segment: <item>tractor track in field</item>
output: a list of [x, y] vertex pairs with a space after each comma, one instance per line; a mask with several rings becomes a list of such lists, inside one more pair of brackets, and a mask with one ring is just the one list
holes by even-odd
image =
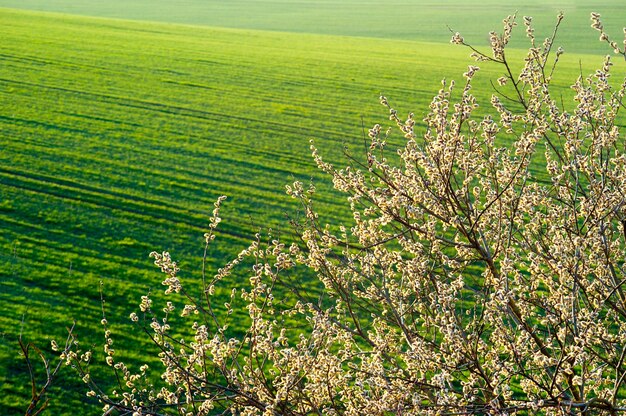
[[126, 195], [122, 193], [78, 183], [55, 177], [49, 177], [39, 174], [29, 173], [22, 171], [17, 172], [0, 167], [0, 184], [60, 198], [98, 207], [103, 207], [124, 212], [142, 219], [161, 220], [173, 221], [179, 224], [184, 224], [188, 227], [200, 230], [202, 229], [197, 225], [206, 222], [206, 217], [203, 213], [186, 210], [179, 207], [175, 210], [173, 205], [169, 205], [161, 201], [148, 200], [144, 198]]
[[33, 88], [49, 90], [95, 98], [104, 103], [150, 111], [184, 116], [192, 118], [224, 122], [234, 120], [242, 123], [246, 125], [264, 125], [276, 127], [277, 130], [288, 134], [295, 134], [299, 135], [308, 134], [311, 136], [322, 137], [328, 134], [326, 130], [269, 121], [264, 119], [222, 113], [160, 103], [128, 97], [118, 96], [67, 88], [34, 83], [12, 79], [0, 78], [0, 82], [31, 87]]

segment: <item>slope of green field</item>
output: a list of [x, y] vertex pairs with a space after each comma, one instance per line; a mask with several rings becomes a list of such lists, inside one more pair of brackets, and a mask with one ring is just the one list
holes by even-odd
[[[296, 209], [283, 194], [284, 185], [294, 178], [305, 180], [317, 174], [309, 157], [308, 140], [314, 138], [338, 160], [344, 142], [360, 141], [362, 115], [369, 126], [381, 117], [376, 98], [381, 90], [399, 101], [426, 104], [436, 86], [427, 75], [442, 72], [458, 73], [463, 64], [439, 65], [434, 61], [415, 66], [421, 54], [432, 56], [453, 53], [457, 62], [465, 52], [431, 45], [282, 34], [141, 24], [1, 10], [3, 40], [0, 55], [0, 241], [0, 261], [0, 333], [0, 407], [3, 414], [20, 411], [26, 402], [26, 378], [17, 356], [16, 338], [23, 318], [25, 337], [47, 347], [50, 338], [62, 338], [66, 327], [75, 318], [83, 338], [98, 342], [99, 307], [98, 282], [103, 279], [112, 319], [121, 334], [128, 331], [125, 318], [147, 289], [159, 290], [159, 276], [146, 255], [152, 250], [171, 250], [190, 282], [198, 278], [202, 238], [215, 197], [229, 195], [218, 250], [212, 253], [215, 266], [244, 247], [257, 229], [284, 228], [284, 215]], [[71, 414], [69, 407], [60, 407], [52, 413]], [[52, 406], [63, 406], [69, 401], [56, 399]], [[75, 388], [73, 401], [82, 395]]]
[[[82, 339], [98, 343], [100, 311], [98, 284], [104, 282], [110, 321], [121, 345], [141, 353], [140, 335], [131, 331], [126, 318], [146, 290], [160, 291], [160, 277], [147, 256], [151, 250], [169, 250], [181, 264], [183, 279], [190, 284], [199, 279], [199, 267], [208, 216], [217, 195], [228, 194], [216, 248], [210, 254], [214, 268], [246, 246], [255, 231], [271, 228], [288, 233], [285, 216], [297, 209], [282, 191], [291, 180], [314, 178], [321, 186], [319, 205], [329, 221], [346, 215], [341, 202], [328, 192], [328, 181], [315, 170], [308, 152], [309, 139], [314, 139], [330, 161], [341, 161], [344, 143], [355, 149], [362, 144], [362, 123], [367, 127], [386, 118], [377, 96], [382, 92], [404, 113], [412, 110], [422, 114], [443, 77], [458, 78], [469, 62], [468, 51], [452, 45], [390, 40], [197, 27], [100, 19], [0, 9], [0, 208], [0, 414], [22, 414], [28, 399], [27, 379], [17, 351], [18, 333], [46, 348], [51, 338], [61, 339], [74, 318]], [[52, 394], [51, 414], [97, 414], [97, 407], [84, 407], [82, 389], [66, 375]], [[486, 71], [475, 87], [485, 102], [491, 92]], [[580, 57], [571, 56], [563, 79], [574, 80]], [[600, 60], [583, 58], [585, 65], [598, 65]]]
[[382, 1], [376, 0], [196, 0], [175, 1], [163, 0], [109, 0], [105, 1], [89, 0], [0, 0], [0, 7], [10, 7], [104, 17], [264, 30], [386, 38], [440, 42], [446, 42], [449, 37], [448, 26], [463, 33], [466, 38], [478, 42], [485, 40], [485, 34], [492, 30], [500, 30], [500, 22], [505, 16], [515, 13], [533, 16], [539, 26], [551, 25], [558, 11], [563, 11], [567, 16], [562, 28], [566, 41], [564, 46], [567, 50], [581, 52], [604, 52], [593, 32], [580, 29], [589, 26], [589, 15], [592, 10], [602, 14], [607, 28], [618, 38], [624, 25], [623, 3], [618, 2], [570, 0], [566, 1], [548, 2], [540, 0], [527, 0], [522, 3], [512, 3], [499, 0], [441, 0], [437, 1], [407, 0]]

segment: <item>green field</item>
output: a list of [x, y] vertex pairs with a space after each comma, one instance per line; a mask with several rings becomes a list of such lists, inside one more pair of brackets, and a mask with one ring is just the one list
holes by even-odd
[[411, 0], [238, 0], [191, 0], [179, 1], [157, 0], [110, 0], [106, 1], [88, 0], [0, 0], [0, 6], [113, 18], [142, 20], [236, 28], [320, 34], [355, 36], [438, 42], [448, 42], [449, 36], [448, 26], [477, 42], [486, 40], [486, 35], [490, 30], [499, 29], [501, 20], [507, 15], [515, 13], [533, 16], [540, 27], [549, 27], [560, 10], [568, 16], [563, 26], [563, 47], [575, 53], [589, 52], [606, 53], [605, 49], [595, 41], [597, 37], [590, 31], [580, 29], [589, 26], [589, 12], [594, 11], [602, 13], [605, 25], [613, 33], [620, 37], [624, 21], [623, 4], [617, 1], [600, 1], [561, 0], [550, 2], [539, 0], [527, 0], [522, 3], [514, 3], [497, 0], [466, 1], [452, 0], [429, 1]]
[[[346, 2], [334, 20], [325, 26], [324, 14], [334, 9], [330, 1], [304, 24], [297, 23], [307, 3], [292, 1], [293, 13], [277, 13], [283, 3], [253, 2], [205, 2], [223, 13], [193, 12], [201, 2], [190, 1], [185, 13], [168, 13], [168, 3], [147, 10], [144, 1], [119, 13], [121, 2], [70, 2], [49, 3], [21, 1], [20, 6], [84, 14], [202, 24], [198, 26], [108, 19], [0, 8], [0, 268], [0, 414], [23, 414], [29, 394], [23, 364], [18, 358], [17, 334], [47, 348], [51, 338], [62, 339], [66, 328], [76, 318], [80, 337], [89, 344], [101, 342], [98, 282], [103, 281], [114, 334], [121, 345], [139, 352], [140, 335], [131, 330], [126, 318], [147, 290], [160, 291], [160, 277], [147, 255], [151, 250], [169, 250], [182, 267], [184, 283], [198, 281], [203, 238], [215, 197], [228, 194], [216, 246], [210, 254], [215, 268], [246, 246], [255, 231], [272, 229], [290, 237], [285, 218], [298, 208], [283, 194], [284, 186], [295, 179], [319, 183], [318, 205], [329, 222], [343, 218], [346, 213], [341, 200], [329, 190], [328, 180], [316, 171], [308, 152], [309, 140], [314, 139], [328, 160], [341, 162], [343, 145], [360, 150], [363, 128], [386, 119], [377, 97], [382, 91], [403, 112], [423, 113], [443, 77], [458, 79], [469, 61], [468, 51], [449, 44], [445, 24], [441, 43], [422, 41], [439, 39], [437, 21], [423, 16], [444, 16], [455, 29], [477, 19], [482, 9], [453, 13], [434, 6], [412, 5], [398, 24], [385, 24], [404, 3], [380, 10], [372, 5], [349, 26], [340, 23], [349, 18], [348, 7], [366, 2]], [[97, 407], [83, 409], [84, 393], [67, 371], [52, 395], [52, 414], [97, 414]], [[571, 54], [564, 57], [563, 86], [575, 79], [581, 59], [587, 74], [602, 59]], [[581, 52], [595, 50], [596, 34], [579, 28], [565, 30], [564, 41], [578, 46]], [[488, 78], [500, 75], [495, 69], [480, 76], [475, 85], [485, 103], [491, 93]], [[497, 28], [505, 9], [499, 8], [482, 20]], [[423, 33], [411, 29], [412, 20], [429, 22]], [[554, 6], [541, 13], [541, 19], [552, 20]], [[255, 7], [273, 16], [273, 21], [262, 14], [251, 18]], [[0, 1], [0, 6], [17, 6], [17, 2]], [[581, 6], [573, 14], [577, 19], [586, 9]], [[236, 6], [246, 11], [239, 21]], [[538, 1], [528, 7], [538, 11]], [[418, 9], [426, 13], [410, 17]]]

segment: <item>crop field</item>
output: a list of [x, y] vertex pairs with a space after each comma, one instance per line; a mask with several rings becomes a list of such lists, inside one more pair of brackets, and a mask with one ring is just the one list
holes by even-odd
[[[469, 39], [485, 41], [487, 32], [498, 28], [500, 21], [508, 15], [515, 13], [533, 16], [538, 26], [549, 28], [558, 12], [563, 11], [567, 17], [562, 28], [562, 46], [568, 51], [606, 53], [606, 49], [600, 45], [590, 31], [580, 29], [589, 26], [589, 15], [591, 11], [601, 12], [606, 27], [619, 36], [624, 25], [623, 6], [620, 2], [592, 1], [555, 1], [530, 0], [515, 4], [498, 0], [465, 1], [453, 0], [428, 1], [416, 0], [307, 0], [188, 0], [182, 1], [154, 0], [110, 0], [106, 1], [84, 0], [0, 0], [0, 7], [9, 7], [114, 18], [155, 21], [248, 29], [399, 39], [446, 43], [450, 38], [448, 27], [461, 32]], [[520, 40], [513, 43], [518, 46], [526, 45]]]
[[[159, 292], [161, 277], [147, 256], [151, 250], [168, 250], [181, 265], [183, 285], [198, 282], [205, 233], [215, 198], [227, 194], [217, 239], [208, 256], [211, 268], [219, 267], [247, 245], [257, 231], [291, 238], [287, 217], [296, 215], [297, 205], [284, 194], [284, 186], [292, 181], [313, 179], [319, 188], [317, 203], [327, 223], [347, 218], [345, 204], [316, 169], [310, 156], [309, 140], [313, 139], [327, 160], [342, 163], [344, 145], [356, 154], [363, 146], [363, 130], [387, 118], [377, 98], [383, 92], [402, 113], [424, 113], [442, 78], [459, 78], [470, 61], [467, 50], [447, 43], [449, 36], [444, 24], [443, 40], [434, 43], [435, 27], [411, 40], [410, 25], [375, 22], [376, 6], [344, 32], [338, 29], [348, 16], [348, 2], [329, 27], [321, 23], [332, 2], [310, 19], [310, 26], [295, 26], [288, 13], [272, 13], [275, 19], [237, 20], [235, 5], [248, 11], [263, 7], [263, 1], [205, 2], [223, 13], [195, 13], [197, 21], [167, 11], [167, 1], [142, 18], [170, 23], [109, 19], [138, 17], [147, 4], [140, 1], [120, 15], [120, 2], [70, 2], [53, 3], [0, 0], [0, 5], [105, 16], [100, 18], [0, 8], [0, 315], [0, 414], [23, 414], [30, 393], [25, 368], [18, 355], [18, 334], [49, 352], [49, 339], [61, 340], [74, 319], [80, 339], [87, 345], [101, 341], [99, 322], [102, 316], [99, 288], [103, 281], [108, 316], [119, 350], [141, 351], [141, 333], [132, 329], [127, 318], [147, 291]], [[87, 399], [69, 371], [64, 371], [51, 395], [50, 414], [98, 414], [97, 407], [82, 408]], [[565, 55], [559, 81], [565, 88], [581, 70], [589, 74], [602, 58]], [[594, 50], [597, 37], [591, 29], [565, 32], [564, 42], [578, 39], [581, 53]], [[490, 95], [489, 78], [499, 76], [499, 69], [486, 67], [474, 86], [484, 104]], [[303, 11], [303, 2], [293, 2], [295, 16]], [[498, 9], [491, 28], [498, 28], [502, 9]], [[426, 13], [445, 14], [434, 6], [424, 8]], [[554, 14], [552, 8], [540, 16], [550, 22]], [[471, 20], [464, 14], [458, 21], [459, 28]], [[448, 14], [451, 27], [457, 22], [455, 13]], [[190, 11], [202, 2], [189, 0]], [[512, 56], [521, 63], [522, 51]]]

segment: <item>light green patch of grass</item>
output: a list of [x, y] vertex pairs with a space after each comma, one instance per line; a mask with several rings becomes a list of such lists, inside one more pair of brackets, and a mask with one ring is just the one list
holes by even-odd
[[[84, 0], [0, 0], [0, 7], [10, 7], [112, 18], [157, 21], [198, 25], [291, 32], [385, 38], [446, 43], [450, 37], [448, 27], [460, 32], [475, 43], [486, 41], [486, 34], [492, 30], [501, 30], [501, 19], [517, 12], [520, 17], [524, 15], [533, 16], [538, 26], [546, 30], [536, 32], [540, 39], [548, 35], [557, 14], [561, 11], [565, 13], [566, 19], [562, 26], [562, 44], [568, 51], [601, 53], [605, 50], [598, 44], [596, 35], [591, 31], [580, 29], [589, 27], [589, 14], [593, 11], [603, 14], [606, 26], [616, 37], [620, 37], [625, 18], [623, 7], [619, 2], [585, 1], [580, 0], [552, 2], [533, 0], [513, 4], [496, 0], [473, 0], [469, 1], [449, 0], [436, 1], [406, 0], [381, 1], [373, 0], [315, 0], [305, 1], [283, 0], [190, 0], [173, 2], [165, 0], [135, 0], [131, 2], [119, 0], [102, 1]], [[513, 42], [518, 46], [523, 45], [523, 35]]]

